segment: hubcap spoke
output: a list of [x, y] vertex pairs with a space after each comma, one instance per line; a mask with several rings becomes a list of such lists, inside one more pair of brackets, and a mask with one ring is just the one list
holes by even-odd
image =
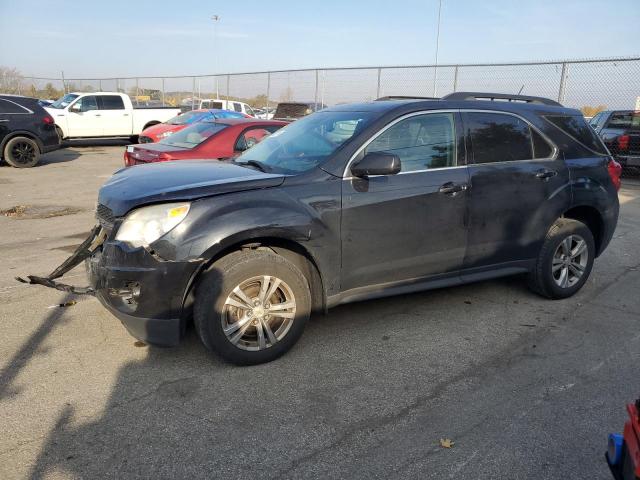
[[570, 264], [568, 267], [571, 272], [577, 278], [575, 279], [579, 279], [582, 275], [583, 272], [577, 268], [578, 267], [574, 264]]
[[240, 308], [252, 308], [253, 306], [252, 300], [241, 290], [240, 286], [237, 286], [233, 291], [234, 294], [241, 300], [245, 303], [245, 306]]
[[261, 303], [265, 303], [266, 299], [268, 298], [266, 294], [268, 290], [271, 279], [271, 277], [267, 276], [263, 276], [262, 278], [260, 291], [258, 297], [258, 298]]
[[291, 319], [295, 317], [295, 313], [293, 312], [281, 312], [277, 311], [275, 312], [271, 312], [270, 314], [275, 317], [287, 318]]
[[285, 302], [287, 303], [272, 304], [268, 310], [269, 312], [273, 312], [291, 309], [291, 308], [295, 308], [295, 302]]
[[568, 236], [562, 243], [563, 254], [568, 256], [569, 254], [570, 256], [571, 248], [572, 236]]
[[258, 340], [258, 346], [260, 350], [265, 349], [266, 347], [265, 337], [263, 327], [263, 322], [261, 318], [256, 325], [256, 329]]
[[281, 284], [281, 280], [277, 278], [275, 278], [270, 288], [265, 297], [265, 301], [268, 301], [276, 291], [280, 285]]
[[564, 266], [563, 267], [558, 282], [561, 287], [566, 288], [568, 284], [568, 278], [569, 274], [568, 267]]
[[264, 319], [261, 319], [261, 322], [262, 326], [266, 332], [270, 343], [273, 345], [278, 341], [271, 328], [268, 321]]
[[230, 335], [239, 329], [250, 323], [250, 319], [252, 319], [247, 315], [245, 315], [245, 316], [236, 322], [232, 323], [228, 327], [224, 328], [224, 332], [227, 336]]
[[572, 259], [577, 257], [581, 255], [586, 249], [586, 242], [583, 240], [579, 240], [577, 243], [575, 248], [571, 251], [571, 255], [570, 255]]
[[247, 320], [230, 339], [231, 343], [235, 344], [234, 345], [238, 343], [238, 342], [243, 336], [247, 330], [251, 325], [251, 321]]

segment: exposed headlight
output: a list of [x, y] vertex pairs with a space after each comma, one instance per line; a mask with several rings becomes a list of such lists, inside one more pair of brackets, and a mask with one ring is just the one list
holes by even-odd
[[183, 221], [189, 211], [190, 207], [190, 203], [165, 203], [136, 209], [126, 216], [117, 233], [116, 240], [126, 242], [134, 247], [147, 246], [161, 237], [170, 231]]
[[175, 132], [169, 131], [165, 131], [165, 132], [158, 134], [158, 138], [165, 138], [173, 134]]

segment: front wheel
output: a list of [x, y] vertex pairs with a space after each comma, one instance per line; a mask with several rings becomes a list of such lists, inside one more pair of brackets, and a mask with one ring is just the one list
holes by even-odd
[[595, 256], [595, 244], [592, 232], [585, 224], [574, 219], [560, 218], [554, 224], [548, 232], [536, 262], [535, 268], [529, 275], [529, 284], [531, 289], [542, 296], [553, 299], [560, 299], [570, 297], [580, 290], [587, 280], [592, 269]]
[[14, 137], [9, 140], [5, 146], [4, 153], [4, 160], [10, 165], [17, 168], [27, 168], [35, 166], [38, 162], [40, 157], [40, 150], [37, 143], [32, 139], [25, 137]]
[[258, 364], [272, 361], [287, 352], [300, 338], [311, 312], [311, 296], [307, 280], [297, 267], [286, 259], [268, 250], [245, 250], [227, 255], [212, 265], [203, 275], [196, 289], [194, 309], [194, 322], [198, 333], [205, 346], [230, 362], [242, 365]]

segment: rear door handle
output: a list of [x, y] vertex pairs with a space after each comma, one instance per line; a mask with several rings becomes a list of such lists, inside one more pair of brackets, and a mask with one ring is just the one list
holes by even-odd
[[102, 116], [100, 115], [102, 114], [96, 114], [93, 116], [98, 117]]
[[542, 169], [535, 174], [538, 179], [548, 179], [557, 175], [558, 172], [554, 170]]
[[440, 187], [438, 191], [440, 193], [446, 194], [450, 194], [454, 195], [467, 189], [468, 185], [464, 184], [458, 184], [451, 182], [447, 182]]

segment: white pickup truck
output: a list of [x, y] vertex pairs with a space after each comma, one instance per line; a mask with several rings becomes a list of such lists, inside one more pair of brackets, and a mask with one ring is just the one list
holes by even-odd
[[66, 94], [46, 108], [47, 112], [53, 117], [61, 139], [108, 137], [130, 137], [134, 140], [145, 129], [153, 125], [164, 122], [180, 113], [180, 109], [171, 107], [156, 107], [152, 108], [134, 107], [128, 95], [116, 92], [102, 92], [82, 93], [78, 92]]

